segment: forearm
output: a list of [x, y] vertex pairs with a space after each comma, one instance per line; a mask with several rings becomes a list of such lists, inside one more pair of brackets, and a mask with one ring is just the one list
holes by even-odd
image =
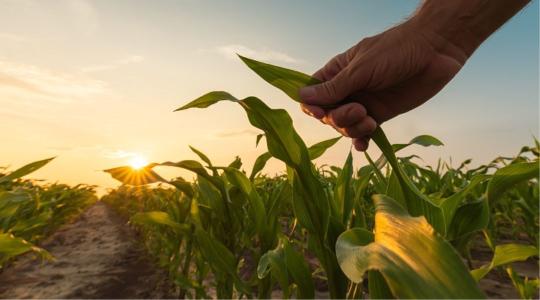
[[408, 22], [413, 27], [435, 37], [443, 42], [449, 43], [461, 50], [467, 58], [495, 31], [530, 2], [530, 0], [454, 0], [450, 1], [436, 0], [425, 0], [414, 15]]

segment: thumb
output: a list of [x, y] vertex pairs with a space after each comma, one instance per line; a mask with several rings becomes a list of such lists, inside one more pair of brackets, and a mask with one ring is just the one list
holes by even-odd
[[337, 103], [344, 99], [352, 92], [350, 86], [348, 78], [346, 78], [344, 70], [329, 80], [316, 85], [313, 85], [302, 88], [299, 92], [299, 96], [304, 103], [312, 105], [320, 105], [322, 106]]

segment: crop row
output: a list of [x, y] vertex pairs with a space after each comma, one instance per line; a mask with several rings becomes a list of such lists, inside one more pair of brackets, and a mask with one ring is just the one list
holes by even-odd
[[33, 172], [49, 163], [53, 159], [45, 159], [24, 166], [8, 174], [0, 174], [0, 270], [15, 257], [29, 252], [45, 259], [53, 258], [46, 250], [34, 245], [50, 234], [61, 225], [69, 221], [89, 205], [97, 200], [92, 186], [82, 185], [71, 187], [64, 184], [51, 184], [43, 185], [31, 180], [24, 180], [20, 178]]

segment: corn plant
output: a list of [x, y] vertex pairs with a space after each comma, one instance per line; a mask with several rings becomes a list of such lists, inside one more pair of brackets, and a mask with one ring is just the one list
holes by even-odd
[[[429, 135], [419, 136], [404, 144], [390, 144], [380, 126], [371, 137], [383, 153], [377, 160], [366, 154], [369, 164], [353, 172], [351, 152], [340, 167], [315, 166], [312, 161], [337, 142], [338, 138], [325, 141], [308, 147], [297, 133], [287, 112], [281, 109], [272, 109], [255, 96], [239, 99], [224, 91], [215, 91], [204, 95], [177, 109], [205, 108], [221, 101], [229, 101], [241, 105], [253, 126], [263, 131], [257, 138], [256, 145], [264, 138], [268, 151], [257, 158], [249, 176], [242, 170], [239, 158], [228, 166], [214, 166], [206, 155], [192, 148], [205, 165], [195, 161], [166, 162], [158, 165], [184, 168], [197, 174], [196, 183], [190, 185], [184, 181], [166, 181], [151, 169], [158, 164], [152, 164], [138, 172], [125, 167], [106, 170], [123, 183], [138, 185], [165, 181], [182, 191], [182, 207], [191, 207], [182, 219], [167, 204], [159, 210], [135, 214], [131, 219], [135, 223], [169, 226], [174, 229], [165, 239], [189, 240], [185, 247], [174, 246], [167, 256], [186, 257], [183, 266], [175, 262], [172, 270], [184, 274], [176, 281], [181, 287], [195, 291], [193, 297], [207, 297], [205, 277], [213, 278], [217, 297], [270, 297], [272, 286], [277, 283], [281, 289], [283, 297], [311, 298], [315, 296], [314, 278], [324, 278], [332, 298], [359, 298], [364, 294], [362, 280], [368, 279], [368, 292], [371, 297], [460, 298], [484, 298], [476, 282], [491, 270], [503, 265], [523, 297], [528, 297], [538, 280], [523, 279], [513, 272], [510, 263], [534, 256], [537, 246], [502, 245], [496, 246], [487, 238], [495, 253], [492, 263], [470, 272], [459, 254], [468, 257], [468, 244], [480, 232], [489, 233], [494, 224], [490, 217], [500, 198], [518, 197], [521, 212], [527, 212], [527, 222], [534, 222], [539, 214], [533, 214], [531, 197], [538, 194], [538, 147], [523, 150], [537, 155], [532, 159], [517, 159], [501, 169], [495, 163], [466, 171], [468, 160], [456, 169], [442, 162], [436, 168], [422, 167], [413, 162], [416, 156], [397, 158], [396, 152], [413, 145], [440, 146], [442, 142]], [[316, 79], [302, 73], [240, 57], [246, 64], [266, 81], [283, 91], [294, 100], [299, 101], [298, 90], [304, 86], [319, 83]], [[273, 157], [286, 163], [286, 180], [266, 178], [260, 174], [268, 160]], [[311, 254], [317, 256], [319, 269], [308, 264], [306, 259]], [[257, 264], [257, 270], [246, 275], [241, 270], [251, 263]], [[190, 264], [195, 266], [198, 279], [188, 278]], [[279, 228], [282, 215], [288, 219], [287, 228]], [[291, 207], [294, 215], [290, 215], [284, 207]]]
[[28, 252], [32, 252], [42, 259], [48, 259], [53, 258], [45, 249], [35, 246], [34, 243], [44, 238], [96, 200], [93, 187], [82, 185], [71, 187], [62, 184], [38, 185], [31, 181], [19, 179], [43, 167], [50, 162], [52, 158], [28, 164], [10, 173], [0, 177], [0, 268], [15, 257]]

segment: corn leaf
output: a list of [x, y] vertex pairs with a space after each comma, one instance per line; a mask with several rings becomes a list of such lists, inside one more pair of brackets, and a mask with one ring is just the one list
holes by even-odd
[[310, 231], [317, 233], [325, 233], [328, 225], [328, 215], [329, 203], [325, 196], [324, 191], [312, 169], [308, 150], [303, 141], [293, 127], [291, 118], [285, 110], [279, 109], [272, 109], [257, 98], [251, 97], [241, 100], [227, 93], [221, 92], [211, 92], [183, 106], [179, 110], [195, 107], [205, 107], [223, 100], [236, 102], [244, 108], [252, 125], [264, 131], [269, 152], [274, 157], [286, 163], [292, 172], [296, 199], [293, 204], [297, 207], [303, 207], [294, 212], [306, 212], [298, 216], [299, 222]]
[[513, 284], [516, 288], [519, 293], [521, 299], [533, 299], [537, 293], [540, 285], [540, 282], [538, 278], [531, 280], [528, 277], [522, 278], [510, 267], [506, 268], [507, 273], [511, 279]]
[[506, 191], [517, 183], [539, 177], [539, 161], [537, 160], [532, 162], [511, 164], [496, 171], [489, 183], [487, 191], [488, 200], [493, 203], [505, 193]]
[[212, 237], [201, 227], [197, 227], [195, 230], [195, 236], [201, 253], [205, 259], [212, 267], [214, 269], [221, 273], [227, 274], [232, 277], [235, 283], [239, 289], [244, 289], [246, 288], [242, 281], [238, 276], [236, 269], [237, 269], [237, 262], [233, 253], [224, 245], [219, 241]]
[[195, 148], [191, 146], [189, 146], [190, 149], [206, 163], [210, 167], [212, 167], [212, 164], [209, 158], [202, 152]]
[[286, 93], [289, 97], [298, 102], [302, 102], [298, 93], [301, 88], [308, 85], [319, 83], [320, 81], [310, 76], [300, 72], [264, 63], [238, 55], [240, 59], [251, 69], [266, 81], [272, 85]]
[[281, 288], [283, 294], [283, 298], [285, 299], [289, 298], [289, 279], [287, 267], [285, 260], [284, 253], [282, 245], [279, 245], [276, 249], [268, 250], [260, 259], [257, 268], [257, 274], [259, 279], [263, 279], [270, 274], [277, 281]]
[[396, 152], [405, 148], [411, 145], [420, 145], [425, 147], [432, 146], [443, 146], [444, 144], [438, 139], [430, 135], [421, 135], [412, 139], [409, 143], [405, 144], [394, 144], [392, 145], [394, 152]]
[[205, 108], [223, 100], [235, 101], [238, 100], [228, 93], [223, 91], [213, 91], [202, 96], [173, 111], [178, 111], [187, 109], [192, 108]]
[[50, 158], [34, 162], [26, 165], [14, 171], [7, 175], [0, 177], [0, 183], [11, 181], [19, 178], [29, 174], [41, 168], [47, 164], [52, 160], [55, 158], [53, 157], [51, 158]]
[[309, 147], [309, 150], [308, 148], [310, 159], [312, 160], [316, 159], [323, 155], [326, 151], [327, 150], [338, 142], [341, 138], [341, 137], [342, 136], [338, 137], [319, 142]]
[[351, 184], [353, 171], [352, 158], [352, 154], [350, 151], [345, 162], [345, 163], [336, 180], [336, 184], [334, 190], [334, 202], [337, 206], [338, 215], [342, 224], [347, 224], [350, 217], [352, 211], [353, 201]]
[[[438, 139], [430, 135], [420, 135], [410, 140], [409, 143], [403, 144], [393, 144], [392, 147], [395, 153], [412, 145], [418, 145], [426, 147], [433, 146], [443, 146], [444, 144]], [[379, 169], [382, 169], [387, 162], [384, 155], [381, 155], [376, 161], [375, 163]]]
[[[373, 140], [381, 150], [395, 171], [404, 195], [409, 213], [414, 216], [424, 215], [428, 220], [439, 232], [446, 233], [450, 224], [445, 216], [454, 214], [456, 207], [453, 207], [454, 211], [447, 211], [442, 209], [427, 197], [420, 192], [402, 169], [394, 153], [393, 149], [380, 126], [375, 131], [372, 135]], [[282, 90], [294, 100], [299, 101], [298, 94], [299, 89], [305, 86], [312, 84], [320, 83], [320, 81], [303, 73], [272, 65], [255, 61], [244, 57], [240, 57], [251, 69], [265, 80], [274, 86]], [[420, 136], [410, 142], [423, 145], [438, 144], [442, 144], [438, 139], [428, 136]], [[251, 123], [257, 127], [258, 125]]]
[[8, 233], [0, 233], [0, 266], [5, 262], [10, 259], [27, 252], [31, 251], [37, 254], [42, 259], [52, 259], [52, 256], [45, 250], [41, 248], [35, 246], [25, 240], [21, 238], [16, 237], [12, 234]]
[[484, 229], [488, 226], [490, 214], [489, 207], [487, 200], [485, 198], [474, 202], [467, 203], [459, 207], [456, 212], [451, 224], [450, 229], [446, 238], [449, 240], [453, 240], [473, 232]]
[[253, 180], [260, 171], [262, 171], [268, 161], [272, 156], [269, 152], [266, 152], [261, 155], [257, 157], [253, 166], [250, 177], [250, 180]]
[[161, 211], [148, 211], [150, 212], [138, 213], [136, 214], [130, 219], [132, 223], [140, 225], [149, 226], [154, 226], [156, 225], [161, 226], [165, 226], [169, 227], [178, 232], [189, 233], [189, 224], [181, 224], [173, 220], [173, 219], [168, 213]]
[[293, 279], [296, 284], [298, 288], [296, 297], [299, 299], [310, 299], [314, 298], [314, 290], [315, 290], [311, 272], [302, 255], [295, 250], [289, 243], [287, 240], [283, 239], [283, 246], [285, 262], [291, 278]]
[[115, 179], [125, 184], [130, 185], [137, 186], [155, 183], [158, 182], [168, 182], [151, 169], [158, 164], [151, 164], [141, 169], [135, 169], [129, 166], [123, 166], [105, 170], [103, 171], [108, 173]]
[[160, 164], [161, 166], [165, 166], [182, 168], [188, 170], [209, 181], [213, 185], [221, 191], [223, 186], [221, 182], [216, 178], [208, 173], [202, 164], [196, 161], [192, 160], [184, 160], [177, 162], [165, 162]]
[[376, 195], [373, 197], [376, 207], [375, 226], [373, 238], [374, 242], [370, 242], [371, 238], [370, 233], [365, 230], [357, 229], [348, 230], [340, 236], [336, 245], [336, 253], [341, 267], [345, 274], [354, 282], [361, 282], [365, 272], [369, 270], [377, 270], [382, 274], [391, 290], [393, 295], [399, 298], [483, 298], [484, 296], [458, 255], [449, 243], [435, 233], [433, 229], [423, 217], [412, 217], [394, 200], [383, 195]]
[[252, 183], [245, 175], [245, 174], [238, 170], [233, 168], [223, 168], [224, 171], [231, 184], [239, 188], [242, 193], [249, 202], [249, 213], [252, 220], [255, 223], [257, 232], [263, 236], [266, 225], [267, 227], [266, 216], [266, 211], [264, 203], [261, 197]]
[[533, 256], [538, 256], [539, 254], [538, 248], [529, 245], [513, 244], [507, 244], [503, 245], [499, 245], [495, 247], [494, 255], [490, 264], [481, 267], [470, 272], [477, 282], [490, 272], [493, 268], [511, 263], [525, 260]]

